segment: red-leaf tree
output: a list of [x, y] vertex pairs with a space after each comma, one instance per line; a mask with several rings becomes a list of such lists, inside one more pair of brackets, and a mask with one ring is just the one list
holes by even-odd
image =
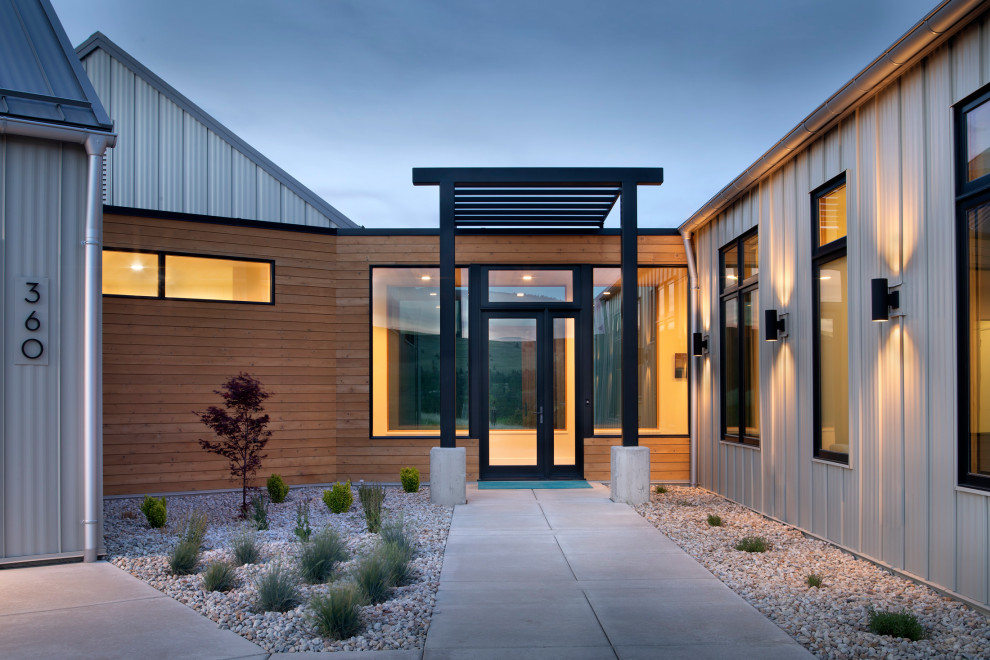
[[201, 448], [229, 459], [231, 476], [242, 480], [242, 510], [247, 511], [248, 477], [261, 467], [261, 461], [267, 456], [261, 454], [272, 433], [267, 429], [269, 414], [259, 415], [263, 410], [263, 402], [272, 395], [263, 389], [260, 382], [244, 372], [227, 380], [219, 390], [213, 391], [222, 397], [224, 407], [211, 406], [203, 413], [196, 413], [204, 424], [216, 433], [220, 441], [199, 440]]

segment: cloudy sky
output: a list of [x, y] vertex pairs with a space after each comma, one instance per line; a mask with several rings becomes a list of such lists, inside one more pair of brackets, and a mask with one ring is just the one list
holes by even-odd
[[369, 227], [437, 226], [437, 189], [411, 186], [412, 167], [487, 166], [663, 166], [666, 183], [640, 193], [640, 226], [677, 226], [932, 9], [937, 0], [685, 0], [171, 0], [51, 0], [74, 45], [98, 30], [354, 221]]

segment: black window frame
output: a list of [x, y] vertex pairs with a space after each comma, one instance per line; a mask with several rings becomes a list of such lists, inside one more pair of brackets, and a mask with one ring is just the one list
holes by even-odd
[[[738, 402], [740, 432], [736, 434], [727, 433], [726, 414], [726, 366], [726, 306], [731, 303], [737, 305], [738, 341], [737, 352], [740, 383], [748, 382], [749, 373], [746, 369], [748, 358], [745, 341], [744, 320], [744, 306], [745, 294], [759, 290], [759, 267], [755, 275], [744, 279], [745, 249], [745, 242], [755, 236], [759, 247], [759, 236], [758, 227], [754, 227], [721, 247], [719, 255], [720, 355], [720, 398], [721, 438], [724, 442], [755, 447], [760, 447], [760, 435], [750, 435], [745, 432], [747, 428], [742, 390]], [[726, 254], [735, 247], [736, 250], [738, 278], [735, 285], [727, 286], [725, 278]], [[756, 415], [761, 415], [762, 396]], [[760, 367], [758, 359], [757, 364], [749, 366], [759, 371]], [[756, 310], [757, 318], [760, 310]]]
[[955, 229], [956, 251], [957, 331], [957, 371], [959, 394], [957, 398], [958, 441], [958, 485], [983, 490], [990, 490], [990, 476], [971, 472], [970, 467], [972, 457], [970, 431], [972, 421], [970, 417], [972, 375], [970, 371], [969, 256], [969, 232], [967, 216], [968, 212], [978, 207], [990, 204], [990, 173], [971, 181], [968, 180], [968, 148], [967, 121], [968, 113], [990, 101], [990, 85], [986, 85], [954, 106], [955, 122], [954, 146], [956, 157], [956, 209]]
[[[821, 325], [820, 292], [820, 271], [822, 266], [837, 259], [848, 256], [847, 247], [848, 225], [848, 200], [847, 204], [847, 234], [824, 245], [819, 245], [819, 200], [826, 195], [846, 185], [846, 173], [843, 172], [812, 191], [810, 195], [811, 203], [812, 307], [813, 343], [813, 458], [849, 466], [849, 453], [840, 453], [822, 449], [821, 362]], [[849, 305], [848, 276], [846, 286], [846, 304]], [[847, 343], [849, 335], [849, 327], [847, 322]]]

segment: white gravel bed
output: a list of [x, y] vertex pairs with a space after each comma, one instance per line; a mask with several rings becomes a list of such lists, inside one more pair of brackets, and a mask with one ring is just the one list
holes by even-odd
[[412, 575], [409, 584], [394, 589], [389, 601], [360, 608], [363, 629], [357, 636], [341, 641], [323, 639], [310, 620], [310, 596], [327, 591], [331, 585], [310, 585], [300, 582], [300, 605], [286, 613], [257, 611], [254, 580], [275, 561], [294, 567], [301, 546], [294, 533], [297, 503], [308, 502], [313, 534], [329, 525], [345, 539], [351, 558], [336, 569], [335, 581], [347, 580], [354, 562], [381, 542], [378, 534], [368, 533], [355, 488], [352, 509], [342, 514], [331, 514], [322, 500], [323, 487], [292, 489], [283, 504], [268, 504], [269, 530], [256, 532], [263, 557], [260, 564], [237, 567], [240, 586], [227, 593], [203, 591], [201, 575], [173, 576], [167, 560], [188, 515], [197, 510], [208, 514], [209, 524], [198, 569], [202, 571], [213, 559], [231, 559], [230, 543], [244, 528], [245, 522], [238, 519], [241, 492], [166, 497], [168, 520], [165, 530], [151, 530], [139, 508], [143, 498], [107, 499], [104, 503], [106, 545], [110, 562], [228, 629], [272, 652], [386, 650], [423, 648], [432, 613], [453, 508], [431, 505], [428, 486], [415, 493], [406, 493], [397, 487], [386, 487], [383, 517], [401, 514], [410, 537], [415, 541], [416, 554], [410, 564]]
[[[669, 487], [666, 494], [651, 493], [651, 503], [636, 507], [638, 512], [717, 577], [819, 658], [990, 658], [990, 619], [983, 613], [920, 584], [894, 574], [823, 541], [809, 538], [797, 529], [769, 519], [709, 491], [697, 488]], [[912, 612], [925, 629], [926, 637], [919, 641], [876, 635], [868, 631], [868, 609]], [[749, 553], [733, 549], [743, 536], [763, 536], [773, 544], [770, 552]], [[807, 576], [813, 573], [823, 576], [822, 588], [808, 587]], [[711, 527], [706, 520], [709, 513], [722, 517], [724, 527]]]

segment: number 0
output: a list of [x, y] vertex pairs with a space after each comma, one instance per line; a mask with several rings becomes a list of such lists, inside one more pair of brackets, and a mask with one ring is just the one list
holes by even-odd
[[40, 358], [44, 351], [44, 345], [37, 339], [32, 338], [24, 341], [21, 348], [22, 354], [29, 359], [36, 359]]

